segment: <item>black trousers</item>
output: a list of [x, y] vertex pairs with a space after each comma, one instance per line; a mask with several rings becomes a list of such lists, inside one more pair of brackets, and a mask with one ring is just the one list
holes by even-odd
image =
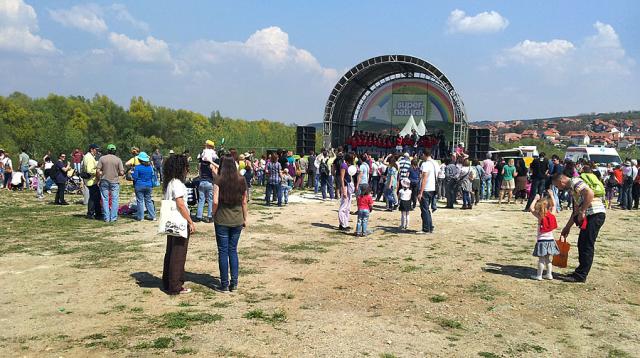
[[64, 195], [66, 186], [66, 182], [62, 182], [64, 183], [56, 183], [58, 189], [57, 190], [55, 198], [55, 204], [61, 204], [65, 202], [65, 200]]
[[531, 187], [531, 192], [525, 208], [527, 210], [529, 210], [531, 204], [536, 195], [539, 194], [542, 198], [545, 188], [546, 179], [533, 179]]
[[185, 280], [185, 265], [189, 240], [181, 237], [167, 236], [167, 244], [164, 259], [163, 273], [162, 275], [163, 289], [169, 294], [178, 294], [183, 287]]
[[456, 201], [457, 191], [457, 189], [456, 180], [449, 179], [445, 179], [446, 201], [447, 202], [446, 207], [449, 208], [453, 208]]
[[639, 208], [640, 196], [640, 183], [634, 183], [633, 186], [632, 190], [633, 200], [633, 207], [634, 209], [638, 209]]
[[[315, 188], [315, 185], [316, 175], [315, 171], [308, 171], [307, 180], [306, 186], [309, 188]], [[310, 163], [310, 165], [315, 165], [312, 163]]]
[[593, 262], [595, 243], [600, 229], [603, 225], [606, 217], [605, 213], [598, 213], [588, 216], [587, 217], [587, 226], [585, 230], [581, 230], [578, 239], [579, 265], [575, 270], [574, 276], [579, 279], [586, 280]]
[[420, 182], [411, 182], [410, 185], [410, 189], [412, 190], [411, 197], [411, 201], [412, 207], [414, 210], [417, 205], [417, 199], [419, 188], [419, 186]]
[[102, 219], [101, 196], [98, 184], [95, 184], [86, 188], [89, 190], [89, 198], [87, 206], [87, 216], [94, 217]]

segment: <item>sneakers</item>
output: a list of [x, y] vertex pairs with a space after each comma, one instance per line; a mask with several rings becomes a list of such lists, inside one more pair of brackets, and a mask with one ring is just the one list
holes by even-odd
[[586, 279], [581, 279], [572, 274], [563, 278], [564, 283], [565, 282], [574, 283], [582, 283], [586, 282]]
[[229, 293], [229, 286], [225, 286], [219, 285], [214, 287], [214, 290], [221, 293]]
[[237, 290], [237, 285], [230, 285], [229, 288], [229, 292], [232, 292]]
[[179, 294], [187, 294], [191, 292], [192, 290], [189, 288], [187, 288], [183, 287], [179, 292]]
[[552, 275], [545, 275], [543, 278], [547, 280], [552, 280], [554, 279]]
[[542, 281], [543, 277], [542, 276], [538, 276], [535, 275], [531, 276], [532, 281], [533, 280]]
[[432, 234], [432, 232], [422, 231], [418, 231], [417, 234], [422, 235]]

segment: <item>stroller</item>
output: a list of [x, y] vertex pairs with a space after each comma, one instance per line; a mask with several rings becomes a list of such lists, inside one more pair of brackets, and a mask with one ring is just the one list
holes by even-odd
[[186, 181], [185, 185], [187, 189], [187, 205], [189, 208], [190, 211], [192, 207], [197, 207], [199, 199], [199, 196], [198, 187], [200, 183], [200, 179], [198, 177], [191, 180]]
[[71, 194], [83, 195], [83, 186], [84, 184], [82, 179], [72, 170], [69, 171], [72, 172], [68, 175], [69, 179], [68, 180], [65, 188], [65, 192]]

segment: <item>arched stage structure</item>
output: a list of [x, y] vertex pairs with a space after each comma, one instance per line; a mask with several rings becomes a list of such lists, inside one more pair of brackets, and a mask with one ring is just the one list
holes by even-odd
[[[439, 69], [427, 62], [415, 57], [404, 55], [385, 55], [369, 59], [358, 64], [343, 75], [333, 89], [325, 106], [323, 129], [324, 146], [328, 148], [342, 145], [358, 126], [362, 125], [368, 130], [376, 131], [382, 128], [397, 132], [409, 119], [409, 115], [421, 118], [428, 127], [446, 128], [446, 140], [452, 148], [459, 142], [467, 143], [467, 118], [463, 102], [450, 81]], [[423, 122], [416, 118], [415, 122]]]

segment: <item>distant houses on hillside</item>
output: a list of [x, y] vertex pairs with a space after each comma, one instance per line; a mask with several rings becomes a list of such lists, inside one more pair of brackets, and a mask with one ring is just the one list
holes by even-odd
[[623, 120], [611, 118], [606, 119], [598, 118], [589, 121], [579, 118], [567, 118], [548, 120], [534, 120], [524, 121], [520, 120], [508, 121], [484, 122], [479, 125], [471, 124], [470, 128], [484, 128], [489, 129], [491, 136], [491, 141], [506, 143], [519, 141], [523, 139], [540, 139], [555, 145], [600, 145], [624, 148], [640, 146], [640, 118]]

